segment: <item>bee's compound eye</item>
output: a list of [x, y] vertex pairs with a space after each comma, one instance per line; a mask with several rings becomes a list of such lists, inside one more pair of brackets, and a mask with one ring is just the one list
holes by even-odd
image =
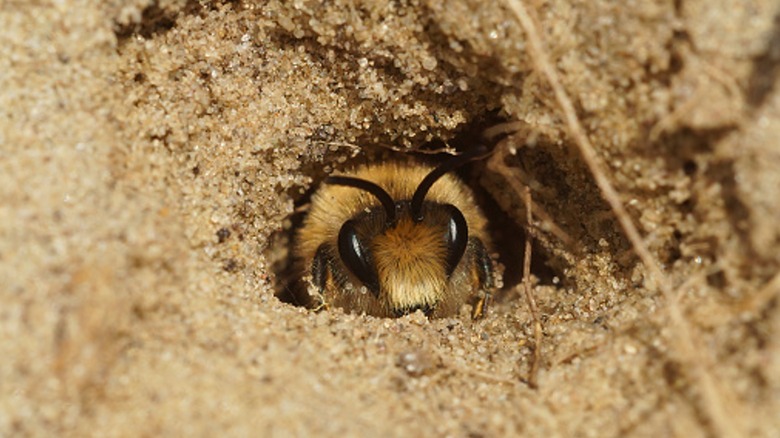
[[350, 220], [344, 223], [339, 233], [338, 240], [338, 249], [340, 257], [350, 271], [377, 297], [379, 293], [379, 282], [375, 267], [370, 250], [361, 239], [358, 235], [354, 222]]
[[447, 225], [446, 237], [447, 257], [447, 276], [451, 275], [459, 263], [465, 251], [468, 240], [468, 226], [464, 216], [459, 209], [449, 204], [447, 207], [449, 213], [449, 217]]

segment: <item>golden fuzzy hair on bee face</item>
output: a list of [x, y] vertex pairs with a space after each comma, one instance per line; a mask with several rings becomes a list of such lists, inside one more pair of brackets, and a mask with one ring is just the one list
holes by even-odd
[[419, 309], [431, 316], [446, 316], [454, 313], [471, 297], [489, 292], [492, 282], [492, 265], [486, 249], [486, 223], [469, 189], [443, 167], [434, 169], [423, 165], [403, 163], [386, 163], [359, 167], [348, 175], [329, 178], [313, 196], [309, 212], [298, 235], [295, 251], [304, 268], [309, 270], [314, 293], [324, 306], [340, 307], [350, 311], [389, 317], [402, 315]]
[[411, 308], [417, 305], [425, 307], [434, 305], [440, 299], [445, 287], [445, 262], [447, 250], [444, 240], [439, 237], [441, 231], [427, 225], [415, 224], [412, 220], [404, 218], [397, 225], [374, 239], [373, 247], [379, 281], [386, 293], [389, 304], [395, 308]]

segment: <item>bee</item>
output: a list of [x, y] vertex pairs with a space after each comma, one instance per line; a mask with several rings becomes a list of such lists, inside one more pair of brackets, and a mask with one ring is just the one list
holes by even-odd
[[472, 317], [478, 318], [483, 316], [494, 286], [494, 267], [488, 248], [487, 222], [468, 187], [449, 172], [475, 158], [465, 154], [453, 158], [436, 168], [416, 163], [390, 162], [359, 167], [349, 174], [328, 177], [313, 195], [308, 213], [298, 234], [295, 249], [298, 259], [310, 273], [309, 286], [310, 295], [317, 298], [324, 307], [335, 306], [350, 312], [383, 317], [399, 317], [419, 310], [429, 317], [438, 318], [457, 314], [464, 303], [474, 302]]

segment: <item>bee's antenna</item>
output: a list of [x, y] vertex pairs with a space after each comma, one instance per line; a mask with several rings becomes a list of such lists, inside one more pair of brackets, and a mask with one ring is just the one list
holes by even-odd
[[432, 186], [441, 176], [473, 160], [483, 158], [493, 152], [482, 145], [460, 155], [452, 157], [430, 172], [417, 187], [412, 198], [411, 205], [412, 218], [416, 221], [422, 221], [422, 207], [425, 197]]
[[388, 223], [391, 224], [395, 223], [395, 202], [389, 194], [380, 186], [372, 182], [363, 179], [345, 176], [329, 176], [324, 182], [331, 185], [337, 185], [351, 187], [363, 190], [368, 192], [375, 196], [381, 203], [386, 213]]

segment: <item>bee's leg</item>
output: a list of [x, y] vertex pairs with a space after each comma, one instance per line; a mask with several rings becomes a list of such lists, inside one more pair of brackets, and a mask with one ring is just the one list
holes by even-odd
[[483, 242], [478, 237], [473, 237], [469, 239], [469, 244], [472, 248], [474, 268], [478, 282], [478, 286], [482, 293], [473, 309], [472, 316], [473, 319], [479, 319], [485, 316], [488, 307], [492, 297], [491, 293], [494, 286], [494, 279], [493, 264], [489, 254]]
[[311, 267], [312, 283], [317, 288], [317, 296], [312, 298], [318, 301], [312, 306], [317, 310], [327, 308], [327, 304], [324, 297], [328, 276], [328, 272], [330, 268], [326, 245], [322, 244], [318, 248], [313, 259]]

